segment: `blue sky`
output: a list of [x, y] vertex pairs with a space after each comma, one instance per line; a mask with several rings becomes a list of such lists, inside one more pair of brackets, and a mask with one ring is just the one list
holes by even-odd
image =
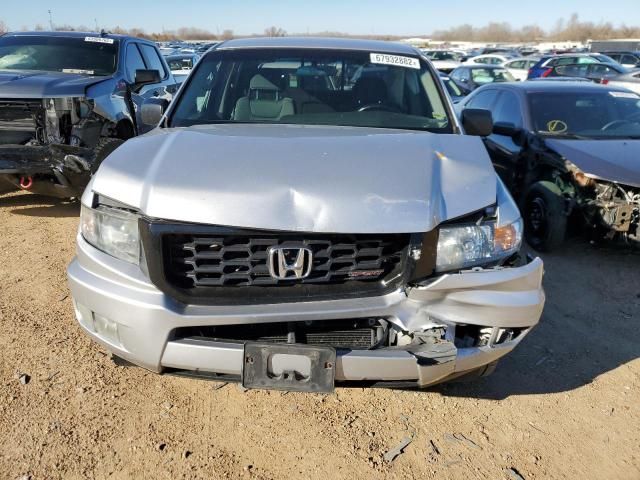
[[11, 9], [2, 9], [0, 17], [14, 30], [41, 24], [47, 27], [49, 23], [47, 9], [52, 9], [54, 24], [83, 24], [93, 28], [97, 22], [99, 26], [141, 27], [148, 31], [158, 31], [186, 26], [205, 28], [214, 32], [229, 28], [237, 34], [261, 33], [267, 27], [273, 25], [283, 28], [290, 33], [300, 33], [329, 30], [359, 34], [426, 34], [435, 30], [465, 23], [481, 26], [491, 21], [506, 21], [517, 27], [525, 24], [536, 23], [546, 29], [552, 28], [558, 18], [567, 18], [574, 12], [580, 13], [580, 20], [609, 21], [615, 24], [640, 25], [640, 0], [612, 0], [608, 2], [588, 0], [537, 0], [529, 3], [518, 0], [412, 0], [374, 0], [364, 1], [342, 0], [112, 0], [105, 1], [85, 0], [29, 0], [20, 2], [4, 0], [11, 3]]

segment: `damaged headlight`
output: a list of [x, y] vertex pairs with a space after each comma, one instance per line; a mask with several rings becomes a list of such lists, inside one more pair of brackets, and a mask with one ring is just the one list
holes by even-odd
[[119, 259], [139, 265], [140, 253], [140, 239], [138, 227], [138, 215], [125, 210], [102, 205], [94, 209], [81, 205], [80, 230], [83, 237], [86, 241], [98, 249]]
[[436, 271], [441, 272], [462, 269], [479, 265], [492, 263], [511, 256], [519, 250], [522, 242], [523, 224], [520, 218], [514, 222], [498, 227], [496, 222], [488, 222], [477, 225], [447, 225], [440, 228], [437, 248]]

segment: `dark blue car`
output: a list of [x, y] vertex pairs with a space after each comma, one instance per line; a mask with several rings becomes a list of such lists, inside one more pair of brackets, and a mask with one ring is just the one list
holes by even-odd
[[600, 63], [619, 65], [617, 62], [608, 56], [596, 53], [588, 53], [584, 54], [574, 54], [548, 55], [542, 56], [540, 59], [529, 71], [527, 79], [531, 79], [549, 76], [552, 72], [554, 67], [565, 65], [579, 64]]
[[527, 240], [533, 248], [543, 251], [553, 250], [562, 244], [569, 227], [582, 229], [595, 241], [615, 238], [640, 246], [640, 111], [640, 95], [625, 89], [584, 82], [541, 80], [490, 84], [477, 89], [457, 105], [457, 111], [463, 116], [466, 109], [483, 109], [491, 111], [494, 123], [493, 133], [484, 139], [495, 169], [521, 206]]

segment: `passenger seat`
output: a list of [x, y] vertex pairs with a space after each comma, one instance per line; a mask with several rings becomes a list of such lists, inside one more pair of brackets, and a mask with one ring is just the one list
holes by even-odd
[[283, 97], [281, 90], [262, 75], [258, 74], [251, 78], [249, 92], [247, 96], [238, 99], [233, 114], [233, 120], [240, 121], [276, 121], [285, 116], [294, 114], [294, 104], [291, 98]]

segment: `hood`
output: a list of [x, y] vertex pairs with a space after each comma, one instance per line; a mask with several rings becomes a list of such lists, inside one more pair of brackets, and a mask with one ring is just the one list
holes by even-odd
[[106, 77], [56, 72], [22, 71], [14, 71], [0, 70], [0, 98], [40, 98], [63, 97], [80, 97], [85, 95], [86, 88], [96, 83], [103, 81]]
[[640, 140], [623, 140], [619, 139], [603, 140], [578, 140], [546, 139], [545, 142], [548, 147], [555, 151], [574, 164], [586, 174], [605, 180], [631, 186], [640, 187]]
[[157, 129], [149, 134], [128, 141], [105, 161], [94, 178], [93, 191], [137, 208], [149, 217], [181, 221], [260, 229], [333, 233], [401, 233], [429, 231], [442, 221], [463, 215], [496, 203], [496, 176], [481, 140], [477, 137], [351, 127], [234, 124], [176, 129]]

